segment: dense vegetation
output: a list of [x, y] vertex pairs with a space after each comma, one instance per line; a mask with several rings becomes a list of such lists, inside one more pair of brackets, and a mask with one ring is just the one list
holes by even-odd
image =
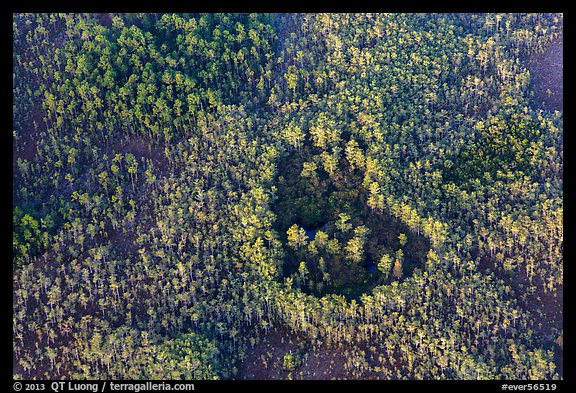
[[529, 62], [563, 40], [561, 14], [15, 14], [13, 18], [13, 373], [15, 378], [214, 379], [259, 378], [498, 379], [562, 379], [563, 207], [563, 108], [540, 92]]

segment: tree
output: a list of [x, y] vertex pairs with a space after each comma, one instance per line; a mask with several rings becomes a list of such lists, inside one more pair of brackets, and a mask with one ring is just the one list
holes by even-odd
[[393, 268], [392, 273], [394, 278], [398, 279], [402, 278], [403, 274], [403, 264], [401, 260], [397, 259], [395, 259]]
[[375, 210], [380, 210], [380, 211], [384, 209], [384, 195], [382, 195], [380, 185], [376, 182], [371, 182], [369, 190], [370, 190], [370, 194], [368, 198], [367, 203], [369, 207]]
[[385, 278], [387, 279], [390, 274], [391, 271], [393, 266], [392, 262], [392, 258], [388, 254], [384, 253], [379, 261], [377, 266], [379, 270], [383, 273]]
[[122, 30], [125, 26], [124, 22], [121, 16], [115, 15], [112, 19], [112, 26], [117, 29], [120, 30]]
[[407, 237], [404, 233], [400, 233], [398, 237], [399, 242], [401, 247], [404, 247], [406, 245], [407, 241]]
[[305, 262], [303, 261], [301, 261], [298, 268], [299, 278], [302, 284], [305, 285], [306, 282], [308, 277], [309, 271]]
[[328, 241], [326, 249], [329, 254], [334, 255], [338, 255], [341, 249], [341, 246], [337, 238], [333, 238]]
[[290, 351], [284, 355], [282, 359], [282, 369], [289, 372], [294, 371], [302, 365], [303, 361], [300, 354], [298, 353], [294, 353]]
[[126, 162], [128, 166], [128, 172], [129, 172], [132, 184], [133, 191], [135, 191], [135, 179], [137, 179], [137, 175], [138, 163], [135, 157], [132, 153], [128, 153], [126, 156]]
[[314, 240], [315, 243], [317, 248], [321, 249], [325, 249], [329, 240], [328, 234], [320, 230], [319, 229], [316, 233]]
[[367, 226], [363, 225], [360, 225], [355, 228], [354, 229], [354, 235], [358, 237], [364, 241], [366, 240], [371, 231]]
[[291, 65], [288, 69], [284, 76], [285, 79], [287, 84], [287, 87], [292, 90], [294, 98], [296, 94], [296, 90], [298, 83], [298, 75], [295, 66]]
[[355, 236], [349, 240], [345, 246], [346, 258], [354, 263], [359, 263], [362, 261], [364, 252], [364, 242], [361, 237]]
[[553, 356], [551, 351], [545, 351], [542, 349], [536, 349], [534, 352], [530, 353], [529, 359], [531, 359], [530, 363], [530, 367], [528, 371], [528, 375], [529, 379], [534, 380], [544, 380], [553, 377], [556, 366], [552, 360]]
[[[547, 50], [561, 47], [562, 14], [44, 14], [13, 14], [13, 373], [15, 379], [232, 379], [253, 368], [246, 350], [259, 344], [269, 371], [305, 377], [305, 351], [329, 355], [317, 372], [351, 378], [438, 379], [556, 379], [559, 349], [553, 340], [562, 334], [561, 293], [563, 278], [562, 236], [563, 110], [543, 110], [537, 106], [551, 99], [538, 82], [551, 76], [555, 67], [532, 67], [533, 58], [555, 59]], [[383, 277], [364, 273], [363, 258], [376, 261]], [[300, 227], [287, 234], [292, 224], [323, 228], [311, 241]], [[536, 307], [544, 299], [554, 307]], [[270, 338], [286, 337], [280, 344]]]
[[340, 213], [339, 215], [339, 219], [336, 223], [336, 225], [337, 229], [344, 233], [346, 233], [352, 228], [352, 224], [349, 223], [350, 217], [348, 214], [344, 213]]
[[356, 140], [352, 139], [346, 144], [345, 151], [345, 155], [348, 162], [350, 171], [354, 171], [357, 168], [363, 168], [365, 161], [364, 155], [358, 144]]
[[296, 250], [306, 245], [308, 240], [308, 237], [304, 228], [300, 228], [297, 224], [293, 224], [287, 231], [288, 241], [289, 246]]
[[284, 139], [288, 142], [290, 147], [295, 149], [300, 150], [305, 139], [305, 134], [298, 125], [292, 123], [286, 127], [283, 133]]
[[331, 154], [325, 151], [321, 153], [321, 156], [324, 169], [329, 175], [330, 177], [334, 177], [335, 174], [338, 167], [338, 156], [335, 154]]
[[301, 176], [306, 177], [314, 177], [316, 174], [317, 167], [316, 163], [312, 162], [306, 162], [304, 163], [303, 164], [303, 168], [301, 174]]
[[431, 270], [435, 267], [440, 263], [440, 259], [436, 252], [434, 250], [430, 249], [427, 254], [426, 259], [426, 266], [427, 270]]

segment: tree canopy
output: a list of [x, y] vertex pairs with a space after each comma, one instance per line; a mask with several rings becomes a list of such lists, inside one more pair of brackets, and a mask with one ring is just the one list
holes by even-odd
[[267, 378], [420, 379], [554, 379], [563, 378], [563, 109], [551, 107], [537, 91], [541, 78], [529, 70], [544, 52], [562, 43], [563, 14], [192, 14], [18, 14], [13, 15], [13, 376], [18, 379], [220, 379]]

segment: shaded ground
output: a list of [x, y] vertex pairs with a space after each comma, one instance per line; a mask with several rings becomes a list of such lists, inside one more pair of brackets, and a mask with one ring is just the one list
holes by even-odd
[[551, 43], [548, 48], [541, 53], [536, 53], [530, 56], [527, 60], [527, 66], [532, 76], [532, 86], [534, 93], [534, 100], [537, 105], [548, 109], [563, 111], [563, 36]]
[[[295, 283], [305, 292], [319, 297], [332, 293], [344, 295], [348, 300], [357, 299], [364, 293], [369, 293], [375, 286], [411, 276], [414, 269], [424, 265], [430, 245], [428, 239], [412, 232], [407, 225], [386, 212], [370, 209], [368, 202], [369, 194], [362, 186], [363, 172], [351, 170], [342, 159], [332, 176], [318, 165], [311, 175], [303, 176], [304, 164], [319, 161], [320, 150], [307, 145], [299, 151], [294, 152], [280, 159], [278, 166], [278, 198], [272, 207], [277, 217], [274, 227], [284, 245], [285, 256], [282, 267], [282, 278], [292, 277]], [[294, 223], [307, 231], [309, 241], [320, 230], [325, 233], [330, 241], [337, 240], [338, 250], [327, 252], [325, 246], [319, 246], [316, 250], [306, 245], [296, 250], [288, 246], [287, 231]], [[386, 253], [394, 264], [398, 250], [402, 250], [401, 273], [397, 278], [392, 273], [392, 263], [385, 276], [375, 267]], [[361, 246], [358, 260], [352, 261], [348, 256], [347, 246], [361, 225], [368, 229]], [[299, 269], [301, 262], [305, 262], [308, 271], [306, 282], [299, 282]], [[345, 231], [338, 227], [341, 213], [348, 215], [350, 227]], [[406, 239], [402, 245], [399, 240], [399, 234], [404, 234]]]
[[[534, 53], [525, 60], [532, 77], [532, 88], [534, 93], [533, 100], [537, 107], [541, 107], [545, 109], [563, 111], [563, 35], [552, 42], [542, 53]], [[540, 335], [547, 346], [555, 347], [557, 355], [556, 360], [557, 372], [563, 376], [563, 349], [557, 342], [557, 329], [563, 329], [563, 286], [561, 283], [554, 293], [541, 291], [541, 285], [536, 285], [538, 291], [529, 295], [518, 296], [519, 303], [522, 308], [530, 312], [534, 317], [535, 330]], [[512, 280], [504, 278], [511, 282], [511, 286], [517, 290], [528, 285], [525, 278], [516, 277]]]
[[[34, 162], [37, 151], [37, 141], [39, 137], [39, 131], [46, 131], [46, 125], [43, 119], [44, 115], [41, 106], [41, 102], [37, 101], [34, 105], [31, 118], [28, 118], [21, 126], [19, 130], [19, 141], [13, 143], [13, 163], [19, 158], [24, 159], [30, 162]], [[33, 126], [34, 122], [36, 123], [37, 127]], [[14, 175], [17, 173], [14, 169]]]
[[163, 175], [167, 173], [168, 167], [168, 160], [163, 151], [159, 148], [155, 147], [153, 143], [146, 138], [140, 138], [132, 136], [128, 136], [121, 140], [116, 142], [105, 148], [104, 152], [110, 156], [112, 156], [117, 153], [127, 154], [128, 153], [132, 153], [139, 161], [143, 157], [150, 160], [159, 171]]
[[101, 13], [99, 19], [99, 23], [104, 26], [109, 27], [113, 26], [112, 25], [112, 15], [109, 13]]
[[[324, 344], [319, 347], [313, 347], [305, 340], [283, 329], [273, 330], [262, 337], [261, 341], [248, 351], [246, 358], [240, 364], [235, 379], [258, 380], [314, 379], [318, 380], [339, 379], [349, 379], [354, 378], [345, 367], [346, 357], [341, 349], [331, 348]], [[283, 360], [285, 355], [290, 353], [294, 354], [301, 360], [302, 364], [291, 371], [283, 369]]]
[[[301, 380], [372, 380], [397, 379], [396, 368], [405, 366], [404, 361], [396, 349], [391, 363], [386, 348], [381, 346], [373, 347], [372, 343], [361, 341], [356, 342], [352, 345], [328, 345], [321, 336], [316, 339], [312, 339], [292, 332], [286, 325], [279, 325], [266, 333], [261, 332], [259, 341], [251, 348], [246, 351], [246, 356], [237, 363], [237, 372], [233, 379], [238, 380], [284, 380], [288, 379]], [[291, 370], [287, 370], [284, 360], [286, 355], [293, 356], [298, 359], [298, 365]]]
[[[484, 272], [490, 271], [509, 285], [514, 290], [516, 298], [520, 307], [525, 311], [529, 312], [533, 319], [534, 323], [534, 330], [542, 344], [551, 349], [553, 348], [556, 354], [555, 361], [559, 375], [563, 375], [563, 348], [557, 343], [559, 331], [563, 329], [563, 284], [558, 285], [553, 292], [548, 292], [543, 290], [543, 284], [537, 277], [532, 285], [524, 273], [518, 272], [512, 275], [504, 272], [499, 268], [495, 259], [487, 255], [481, 255], [479, 268]], [[525, 289], [534, 287], [534, 292], [529, 292]]]

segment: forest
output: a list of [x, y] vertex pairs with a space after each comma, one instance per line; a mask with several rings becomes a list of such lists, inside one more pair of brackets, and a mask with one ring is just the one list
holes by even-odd
[[563, 13], [293, 14], [15, 13], [12, 20], [13, 47], [12, 224], [13, 379], [220, 380], [267, 379], [440, 380], [563, 380]]

